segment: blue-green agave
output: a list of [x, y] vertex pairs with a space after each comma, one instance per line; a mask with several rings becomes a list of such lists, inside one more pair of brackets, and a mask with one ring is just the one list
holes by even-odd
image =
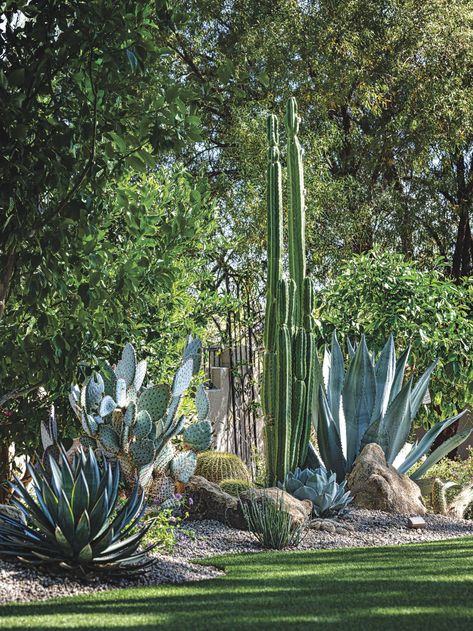
[[[336, 472], [339, 481], [344, 479], [347, 473], [351, 471], [354, 461], [364, 446], [369, 443], [377, 443], [383, 448], [388, 464], [394, 464], [400, 473], [406, 473], [422, 457], [429, 452], [434, 441], [441, 432], [463, 416], [465, 412], [437, 423], [419, 441], [415, 443], [405, 457], [400, 456], [400, 452], [407, 442], [414, 419], [422, 403], [428, 395], [429, 380], [437, 362], [432, 363], [416, 382], [412, 376], [404, 384], [404, 377], [410, 349], [406, 349], [400, 357], [396, 358], [393, 336], [389, 338], [378, 358], [368, 350], [364, 335], [356, 348], [349, 343], [349, 364], [346, 372], [343, 355], [335, 333], [332, 338], [331, 350], [326, 349], [322, 367], [315, 420], [315, 427], [317, 434], [318, 453], [310, 454], [315, 461]], [[452, 436], [430, 454], [410, 477], [415, 480], [420, 479], [429, 468], [465, 440], [470, 435], [472, 428]]]
[[0, 514], [0, 556], [14, 558], [26, 563], [38, 566], [52, 572], [66, 571], [85, 578], [99, 574], [108, 574], [114, 577], [139, 573], [154, 562], [147, 554], [154, 546], [138, 549], [151, 523], [140, 529], [136, 528], [144, 508], [144, 493], [137, 485], [129, 498], [121, 508], [117, 509], [117, 498], [120, 475], [118, 462], [114, 467], [105, 460], [100, 467], [92, 450], [79, 450], [70, 464], [62, 446], [59, 459], [49, 458], [50, 475], [40, 462], [34, 467], [28, 465], [32, 480], [33, 492], [29, 491], [22, 482], [15, 478], [13, 502], [24, 514], [28, 524]]
[[[186, 417], [178, 413], [182, 397], [191, 384], [193, 376], [199, 371], [202, 345], [198, 338], [188, 337], [181, 364], [174, 377], [172, 384], [144, 385], [147, 367], [147, 361], [137, 361], [135, 349], [131, 344], [127, 343], [115, 368], [107, 363], [101, 373], [96, 373], [81, 387], [73, 386], [70, 396], [71, 406], [80, 420], [85, 434], [81, 439], [82, 445], [100, 450], [109, 458], [116, 459], [120, 462], [124, 478], [131, 485], [136, 477], [144, 488], [151, 483], [153, 476], [160, 478], [170, 475], [179, 482], [187, 482], [196, 469], [196, 451], [205, 451], [211, 444], [212, 426], [207, 416], [209, 408], [207, 395], [203, 387], [198, 387], [196, 397], [197, 421], [190, 426]], [[172, 439], [184, 433], [185, 451], [176, 451]]]
[[349, 505], [353, 499], [349, 491], [346, 491], [346, 481], [337, 484], [336, 474], [332, 472], [328, 472], [323, 466], [316, 469], [307, 468], [303, 470], [296, 468], [294, 472], [289, 472], [285, 479], [284, 484], [279, 483], [279, 487], [283, 489], [295, 497], [300, 500], [310, 500], [313, 505], [313, 515], [323, 518], [337, 516], [341, 516], [347, 513]]

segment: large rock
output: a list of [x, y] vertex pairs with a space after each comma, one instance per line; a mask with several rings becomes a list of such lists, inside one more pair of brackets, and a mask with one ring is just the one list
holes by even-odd
[[407, 476], [398, 472], [392, 465], [388, 465], [382, 448], [374, 443], [366, 445], [355, 461], [352, 471], [348, 477], [347, 485], [354, 497], [354, 505], [361, 508], [380, 510], [387, 512], [414, 515], [423, 515], [426, 511], [418, 485]]
[[262, 489], [252, 489], [241, 493], [239, 499], [226, 493], [216, 484], [211, 482], [200, 476], [193, 476], [187, 484], [185, 490], [186, 495], [192, 498], [192, 504], [189, 508], [189, 519], [207, 519], [216, 520], [226, 524], [231, 527], [243, 530], [248, 528], [241, 507], [241, 502], [246, 503], [252, 500], [258, 501], [264, 495], [268, 496], [279, 502], [280, 497], [284, 508], [298, 524], [308, 519], [312, 509], [312, 504], [308, 501], [301, 502], [284, 491], [276, 488]]

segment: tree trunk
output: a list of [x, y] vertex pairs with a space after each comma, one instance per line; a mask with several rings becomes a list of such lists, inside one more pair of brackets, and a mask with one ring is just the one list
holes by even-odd
[[472, 267], [473, 245], [470, 222], [468, 208], [463, 208], [460, 213], [458, 225], [457, 235], [453, 257], [451, 276], [457, 281], [462, 277], [469, 276], [472, 271]]

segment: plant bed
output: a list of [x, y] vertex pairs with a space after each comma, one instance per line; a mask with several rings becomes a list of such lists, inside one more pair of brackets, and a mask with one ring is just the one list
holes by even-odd
[[[140, 576], [133, 579], [124, 579], [106, 582], [102, 579], [85, 583], [66, 578], [47, 575], [19, 564], [0, 561], [0, 602], [43, 600], [54, 597], [79, 594], [89, 594], [99, 591], [106, 591], [118, 588], [152, 586], [167, 583], [181, 583], [208, 579], [221, 575], [222, 571], [208, 565], [195, 564], [190, 560], [207, 559], [220, 555], [263, 551], [251, 533], [230, 528], [217, 521], [204, 520], [185, 522], [185, 530], [177, 533], [177, 541], [172, 554], [153, 554], [157, 559], [157, 563]], [[309, 529], [297, 549], [310, 550], [380, 546], [433, 541], [473, 535], [473, 520], [457, 520], [429, 513], [424, 517], [428, 528], [420, 530], [407, 529], [407, 516], [390, 514], [377, 511], [355, 509], [339, 522], [354, 526], [354, 532], [345, 535]]]

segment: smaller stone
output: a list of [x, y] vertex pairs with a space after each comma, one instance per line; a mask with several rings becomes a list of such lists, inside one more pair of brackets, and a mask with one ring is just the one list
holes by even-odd
[[320, 530], [321, 528], [322, 522], [317, 520], [312, 520], [310, 523], [310, 528], [314, 530]]
[[327, 523], [323, 523], [322, 521], [321, 525], [321, 529], [325, 531], [326, 532], [333, 534], [336, 532], [336, 528], [334, 524], [329, 522]]
[[409, 517], [407, 524], [407, 527], [411, 529], [421, 529], [426, 527], [426, 523], [424, 519], [419, 516]]
[[342, 535], [347, 535], [349, 531], [343, 527], [340, 526], [335, 529], [335, 531], [336, 533]]

